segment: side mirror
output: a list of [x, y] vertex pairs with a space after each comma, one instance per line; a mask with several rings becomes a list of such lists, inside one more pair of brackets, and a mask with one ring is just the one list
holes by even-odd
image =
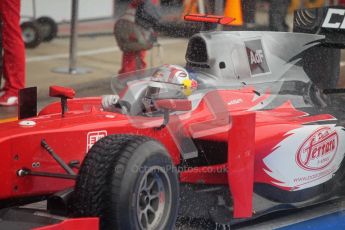
[[163, 124], [156, 128], [157, 129], [159, 130], [163, 128], [168, 124], [169, 120], [169, 112], [172, 111], [190, 111], [192, 108], [192, 104], [190, 100], [184, 99], [160, 99], [162, 100], [157, 100], [154, 102], [156, 107], [164, 111], [164, 119]]
[[176, 111], [188, 111], [192, 109], [192, 105], [190, 100], [184, 99], [162, 99], [160, 100], [156, 100], [155, 103], [156, 107], [163, 110]]
[[60, 98], [64, 97], [69, 99], [73, 99], [75, 95], [75, 91], [71, 88], [64, 87], [58, 86], [50, 86], [49, 91], [49, 96], [54, 97], [60, 97]]
[[67, 99], [73, 99], [75, 95], [75, 93], [74, 89], [65, 87], [57, 86], [50, 86], [49, 91], [49, 96], [53, 97], [57, 97], [61, 98], [61, 105], [62, 113], [62, 117], [64, 117], [65, 112], [69, 111], [68, 110], [67, 103]]

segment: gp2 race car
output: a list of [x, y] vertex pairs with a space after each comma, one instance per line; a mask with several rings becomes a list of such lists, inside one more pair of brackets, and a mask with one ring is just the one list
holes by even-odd
[[[145, 70], [118, 76], [113, 79], [112, 87], [118, 97], [111, 111], [104, 108], [101, 98], [75, 98], [73, 89], [54, 86], [50, 87], [50, 96], [61, 98], [61, 102], [48, 105], [36, 115], [35, 88], [21, 90], [19, 114], [20, 120], [0, 125], [0, 147], [1, 151], [0, 172], [2, 183], [0, 191], [1, 207], [7, 208], [47, 198], [47, 210], [59, 218], [52, 223], [58, 224], [61, 219], [71, 218], [59, 223], [67, 228], [82, 225], [97, 228], [97, 220], [81, 217], [99, 217], [101, 229], [173, 229], [177, 216], [211, 219], [220, 224], [233, 224], [251, 219], [278, 210], [304, 207], [327, 201], [344, 195], [345, 112], [343, 107], [345, 90], [328, 88], [327, 81], [314, 76], [310, 65], [314, 59], [309, 56], [318, 48], [343, 46], [343, 40], [332, 38], [333, 33], [339, 33], [339, 29], [325, 28], [329, 25], [338, 25], [332, 15], [345, 10], [338, 8], [325, 8], [297, 12], [301, 30], [308, 28], [302, 17], [311, 17], [326, 25], [315, 30], [326, 35], [299, 33], [259, 32], [228, 32], [224, 31], [202, 32], [191, 37], [186, 54], [186, 70], [190, 78], [197, 83], [197, 88], [178, 98], [173, 90], [186, 88], [168, 82], [168, 87], [160, 87], [161, 68]], [[154, 111], [143, 107], [144, 98], [159, 91], [164, 93], [165, 97], [150, 97]], [[227, 22], [222, 17], [206, 16], [191, 16], [191, 20]], [[8, 209], [1, 209], [2, 219], [8, 214]], [[325, 20], [319, 20], [322, 14], [326, 15]], [[334, 63], [325, 61], [326, 55], [320, 63]], [[333, 74], [324, 73], [324, 79]], [[4, 226], [10, 222], [0, 222]]]

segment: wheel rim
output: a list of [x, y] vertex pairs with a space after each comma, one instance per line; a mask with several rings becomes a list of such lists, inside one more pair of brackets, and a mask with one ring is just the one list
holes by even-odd
[[29, 43], [33, 41], [34, 39], [35, 41], [35, 34], [36, 34], [34, 30], [30, 28], [27, 28], [23, 30], [22, 33], [23, 39], [25, 43]]
[[171, 205], [172, 199], [172, 195], [171, 186], [169, 178], [163, 167], [156, 167], [152, 167], [147, 171], [145, 173], [140, 182], [139, 189], [137, 197], [137, 216], [140, 228], [143, 229], [156, 229], [161, 226], [164, 226], [170, 214]]

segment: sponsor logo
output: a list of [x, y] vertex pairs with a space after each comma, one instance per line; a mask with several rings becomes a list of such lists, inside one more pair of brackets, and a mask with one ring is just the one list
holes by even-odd
[[87, 146], [86, 151], [88, 152], [93, 145], [99, 140], [104, 137], [107, 136], [107, 131], [105, 130], [100, 130], [102, 131], [97, 131], [89, 132], [87, 135]]
[[329, 127], [324, 127], [317, 130], [304, 141], [298, 149], [296, 156], [296, 161], [298, 165], [303, 169], [308, 170], [319, 170], [323, 169], [329, 165], [333, 160], [336, 154], [338, 145], [338, 135], [336, 131], [332, 131]]
[[240, 98], [238, 99], [234, 99], [228, 102], [228, 106], [229, 105], [239, 104], [243, 102], [244, 101]]
[[326, 16], [322, 25], [323, 28], [341, 29], [345, 29], [345, 9], [343, 9], [329, 8], [327, 12]]
[[263, 61], [264, 57], [263, 52], [262, 50], [258, 50], [254, 51], [250, 50], [249, 53], [250, 51], [250, 62], [251, 66], [253, 64], [261, 64]]
[[264, 50], [261, 39], [254, 39], [252, 40], [244, 41], [251, 73], [252, 76], [269, 73], [270, 71], [266, 58]]

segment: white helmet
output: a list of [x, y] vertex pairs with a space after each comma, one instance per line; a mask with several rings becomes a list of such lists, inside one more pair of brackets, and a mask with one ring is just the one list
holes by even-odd
[[143, 103], [147, 111], [155, 111], [153, 100], [158, 99], [180, 99], [185, 98], [191, 94], [193, 90], [197, 88], [197, 81], [190, 79], [188, 72], [182, 67], [177, 65], [164, 65], [157, 69], [152, 76], [148, 85], [143, 99]]

